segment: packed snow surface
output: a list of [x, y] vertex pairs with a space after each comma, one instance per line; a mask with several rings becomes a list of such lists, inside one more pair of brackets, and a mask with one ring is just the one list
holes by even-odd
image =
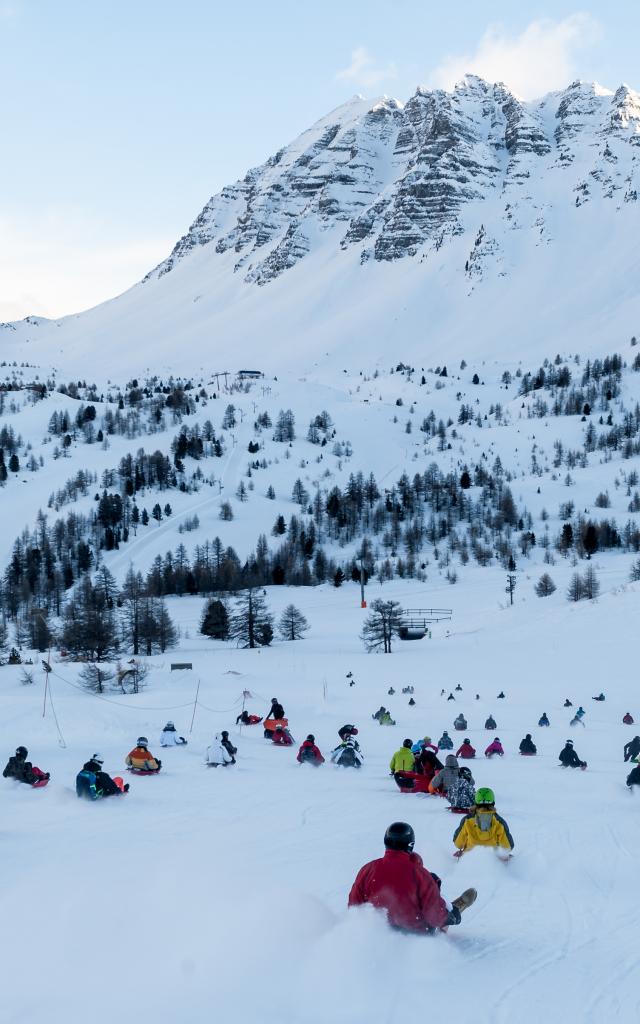
[[[179, 651], [155, 660], [144, 692], [134, 697], [108, 693], [103, 699], [77, 689], [77, 667], [54, 659], [51, 687], [63, 748], [49, 702], [43, 719], [44, 674], [37, 668], [35, 686], [21, 686], [18, 667], [0, 669], [0, 707], [6, 756], [21, 742], [53, 779], [40, 791], [4, 779], [0, 788], [3, 859], [2, 919], [3, 1017], [9, 1024], [111, 1022], [133, 1012], [155, 1022], [227, 1020], [272, 1022], [402, 1022], [426, 1006], [430, 1015], [471, 1022], [634, 1020], [640, 1008], [637, 881], [640, 795], [626, 791], [622, 747], [636, 732], [620, 723], [628, 709], [640, 720], [631, 649], [637, 618], [637, 587], [613, 587], [596, 602], [569, 605], [556, 595], [547, 601], [499, 608], [494, 598], [500, 574], [487, 570], [474, 590], [390, 583], [383, 592], [407, 603], [455, 604], [454, 620], [434, 627], [432, 639], [399, 645], [391, 656], [364, 654], [357, 636], [362, 617], [357, 586], [268, 592], [274, 612], [293, 598], [313, 624], [307, 640], [253, 652], [197, 638], [200, 599], [173, 599], [169, 609], [186, 634]], [[477, 785], [491, 785], [515, 839], [515, 857], [506, 865], [477, 849], [456, 862], [451, 839], [458, 821], [439, 798], [400, 794], [388, 773], [388, 761], [405, 737], [440, 736], [463, 710], [478, 757], [471, 765]], [[383, 830], [396, 818], [411, 821], [426, 865], [441, 876], [448, 899], [473, 884], [480, 896], [459, 927], [436, 937], [410, 937], [391, 931], [381, 914], [368, 908], [346, 911], [347, 894], [360, 865], [382, 854]], [[171, 718], [190, 745], [162, 751], [163, 771], [155, 778], [130, 777], [130, 794], [91, 805], [75, 797], [74, 776], [93, 751], [101, 751], [110, 774], [124, 774], [124, 757], [142, 732], [158, 754], [160, 730]], [[338, 743], [337, 729], [347, 721], [357, 723], [366, 760], [362, 771], [298, 766], [297, 745], [312, 731], [325, 756]], [[273, 695], [283, 701], [297, 744], [280, 750], [263, 739], [261, 727], [235, 728], [245, 689], [249, 711], [264, 714]], [[237, 766], [225, 770], [204, 767], [205, 748], [220, 728], [228, 728], [239, 750]], [[556, 756], [569, 735], [589, 766], [586, 772], [561, 769]], [[586, 728], [570, 730], [566, 697], [586, 708]], [[496, 733], [505, 745], [505, 759], [485, 761], [482, 751]], [[380, 728], [370, 717], [381, 703], [390, 708], [398, 725]], [[522, 759], [516, 751], [525, 732], [532, 732], [539, 757]], [[192, 661], [193, 671], [170, 673], [169, 661]], [[498, 722], [495, 734], [482, 728], [490, 712]], [[550, 716], [551, 728], [535, 728], [543, 710]], [[417, 706], [400, 690], [411, 682]], [[445, 697], [460, 683], [455, 703]], [[591, 701], [602, 688], [607, 702]]]

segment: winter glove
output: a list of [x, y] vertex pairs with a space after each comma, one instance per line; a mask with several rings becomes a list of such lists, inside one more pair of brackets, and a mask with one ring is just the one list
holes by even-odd
[[452, 909], [449, 911], [447, 920], [445, 926], [458, 925], [461, 921], [461, 913], [456, 906], [452, 906]]

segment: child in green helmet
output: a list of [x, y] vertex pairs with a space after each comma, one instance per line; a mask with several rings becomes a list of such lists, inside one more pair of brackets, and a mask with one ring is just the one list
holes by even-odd
[[478, 846], [503, 848], [510, 852], [513, 848], [514, 842], [506, 822], [495, 810], [495, 797], [493, 791], [487, 787], [482, 787], [475, 793], [475, 805], [471, 812], [463, 818], [453, 837], [453, 841], [458, 850], [454, 856], [460, 856], [466, 851]]

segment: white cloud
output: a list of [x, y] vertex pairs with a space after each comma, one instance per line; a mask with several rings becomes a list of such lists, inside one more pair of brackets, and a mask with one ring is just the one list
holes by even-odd
[[117, 295], [132, 285], [169, 253], [175, 239], [167, 237], [135, 239], [130, 228], [89, 217], [87, 211], [66, 208], [44, 211], [38, 216], [24, 216], [0, 210], [0, 322], [19, 319], [31, 314], [54, 317], [77, 312]]
[[384, 67], [376, 66], [376, 61], [365, 47], [358, 47], [351, 52], [351, 64], [346, 68], [336, 73], [336, 79], [340, 81], [349, 81], [366, 88], [371, 88], [383, 81], [396, 78], [397, 73], [395, 64], [391, 62]]
[[565, 87], [578, 76], [578, 52], [595, 43], [600, 33], [598, 22], [588, 13], [576, 13], [561, 20], [541, 19], [533, 21], [518, 35], [509, 34], [502, 25], [490, 26], [481, 38], [474, 53], [447, 56], [430, 76], [430, 85], [449, 89], [467, 73], [474, 73], [492, 82], [502, 81], [525, 100], [535, 98], [547, 92]]

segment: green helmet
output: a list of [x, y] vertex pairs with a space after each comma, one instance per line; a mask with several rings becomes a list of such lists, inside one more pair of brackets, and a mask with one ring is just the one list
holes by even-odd
[[475, 798], [475, 802], [476, 806], [495, 805], [495, 796], [492, 790], [487, 787], [482, 787], [476, 791]]

